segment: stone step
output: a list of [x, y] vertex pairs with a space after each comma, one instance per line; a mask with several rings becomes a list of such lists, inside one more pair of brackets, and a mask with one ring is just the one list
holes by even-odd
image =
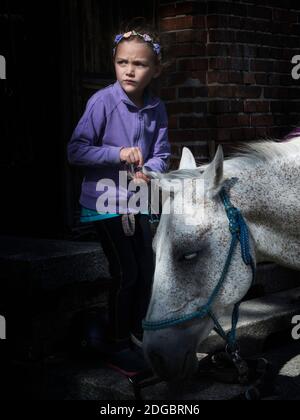
[[[16, 288], [20, 286], [46, 290], [51, 290], [77, 283], [93, 282], [98, 279], [110, 279], [108, 263], [101, 246], [98, 242], [76, 242], [72, 241], [40, 239], [0, 236], [0, 278], [3, 286], [5, 279]], [[296, 287], [299, 280], [299, 273], [272, 263], [259, 264], [256, 286], [256, 293], [262, 295]]]
[[[244, 302], [241, 309], [241, 321], [238, 326], [238, 336], [240, 340], [242, 354], [265, 356], [275, 363], [274, 370], [285, 377], [279, 376], [280, 393], [286, 397], [287, 380], [294, 397], [300, 397], [299, 380], [296, 385], [294, 376], [298, 376], [299, 372], [298, 364], [300, 351], [300, 341], [286, 340], [284, 345], [288, 346], [284, 351], [275, 349], [282, 343], [282, 335], [272, 343], [272, 350], [267, 347], [263, 348], [272, 335], [280, 333], [290, 335], [292, 327], [291, 320], [295, 314], [300, 314], [300, 287], [294, 290], [282, 292], [265, 297]], [[63, 365], [59, 364], [48, 365], [47, 376], [47, 385], [44, 391], [49, 397], [58, 399], [93, 400], [101, 401], [108, 400], [134, 400], [134, 394], [133, 389], [128, 380], [117, 373], [101, 364], [100, 358], [89, 362], [69, 362]], [[197, 377], [180, 385], [176, 384], [176, 389], [165, 382], [160, 382], [143, 389], [142, 393], [143, 399], [151, 401], [160, 400], [229, 400], [236, 399], [245, 392], [247, 387], [239, 385], [228, 385]], [[214, 351], [220, 348], [220, 343], [213, 332], [207, 341], [198, 351]], [[279, 399], [270, 395], [269, 399]], [[198, 354], [199, 360], [204, 354]]]
[[63, 287], [71, 284], [85, 282], [92, 282], [100, 278], [109, 278], [108, 264], [101, 247], [97, 242], [78, 242], [59, 240], [36, 239], [15, 237], [0, 236], [0, 248], [1, 286], [4, 286], [6, 280], [11, 287], [17, 288], [21, 286], [23, 290], [27, 287], [32, 289], [51, 290]]
[[5, 315], [13, 352], [22, 359], [38, 358], [64, 347], [66, 343], [66, 338], [72, 319], [78, 312], [88, 310], [94, 306], [101, 307], [106, 304], [110, 279], [107, 261], [99, 244], [95, 242], [79, 242], [0, 236], [0, 314]]
[[[273, 294], [270, 294], [263, 297], [243, 302], [240, 308], [240, 317], [237, 332], [237, 338], [241, 347], [244, 351], [245, 355], [258, 353], [262, 351], [265, 340], [273, 334], [289, 330], [292, 331], [292, 319], [294, 315], [300, 315], [300, 287]], [[206, 341], [199, 348], [200, 352], [208, 353], [223, 348], [224, 342], [216, 332], [212, 332]], [[226, 317], [221, 320], [221, 324], [224, 328], [225, 332], [229, 332], [231, 328], [231, 317]]]
[[[13, 333], [13, 341], [17, 343], [18, 353], [25, 355], [30, 353], [30, 357], [48, 355], [60, 349], [64, 349], [68, 332], [73, 318], [78, 312], [88, 310], [94, 307], [101, 308], [106, 306], [109, 286], [111, 280], [107, 260], [99, 243], [95, 242], [79, 242], [56, 240], [49, 240], [0, 236], [0, 282], [1, 286], [0, 303], [1, 314], [6, 316], [8, 327]], [[297, 284], [299, 273], [273, 264], [261, 264], [258, 268], [257, 283], [246, 298], [260, 297], [266, 294], [292, 288]]]
[[298, 287], [300, 283], [300, 272], [284, 267], [278, 265], [273, 263], [262, 263], [257, 265], [257, 276], [256, 281], [251, 290], [249, 294], [247, 295], [245, 300], [250, 298], [261, 297], [271, 293], [274, 293]]

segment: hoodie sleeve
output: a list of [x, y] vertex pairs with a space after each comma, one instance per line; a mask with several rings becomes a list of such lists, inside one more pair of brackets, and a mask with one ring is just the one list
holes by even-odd
[[105, 146], [101, 146], [102, 138], [106, 123], [106, 116], [104, 103], [101, 99], [92, 97], [88, 103], [85, 111], [77, 126], [74, 131], [67, 148], [67, 153], [69, 164], [90, 167], [117, 165], [120, 165], [120, 151], [123, 147]]
[[149, 159], [145, 162], [144, 167], [150, 171], [163, 173], [168, 171], [169, 166], [171, 153], [171, 149], [170, 144], [168, 138], [168, 118], [164, 103], [163, 102], [159, 108], [159, 113], [161, 116], [159, 129], [157, 138], [152, 149], [152, 152]]

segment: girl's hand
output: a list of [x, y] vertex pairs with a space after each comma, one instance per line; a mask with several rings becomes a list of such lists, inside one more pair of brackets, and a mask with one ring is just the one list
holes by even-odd
[[120, 160], [129, 164], [135, 164], [142, 167], [144, 163], [143, 157], [140, 149], [141, 148], [135, 147], [131, 148], [123, 148], [120, 153]]
[[136, 172], [133, 180], [135, 184], [140, 184], [145, 183], [143, 182], [149, 183], [151, 179], [148, 177], [142, 172]]

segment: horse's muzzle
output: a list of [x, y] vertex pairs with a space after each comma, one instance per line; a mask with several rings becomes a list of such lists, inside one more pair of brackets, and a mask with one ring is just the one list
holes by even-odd
[[168, 337], [163, 337], [162, 333], [150, 332], [145, 332], [144, 336], [143, 345], [144, 352], [147, 359], [155, 372], [162, 380], [169, 381], [175, 381], [189, 378], [196, 372], [198, 364], [196, 354], [196, 348], [193, 348], [181, 335], [180, 340], [170, 338], [170, 334]]

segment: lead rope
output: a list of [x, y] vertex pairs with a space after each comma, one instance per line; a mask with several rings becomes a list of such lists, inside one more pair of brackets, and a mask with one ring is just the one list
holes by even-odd
[[134, 236], [135, 232], [135, 215], [133, 214], [126, 214], [122, 216], [122, 225], [125, 236], [130, 237]]

